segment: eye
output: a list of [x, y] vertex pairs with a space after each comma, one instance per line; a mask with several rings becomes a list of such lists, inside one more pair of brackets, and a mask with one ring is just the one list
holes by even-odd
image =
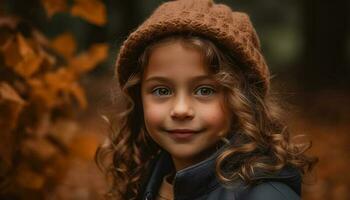
[[164, 87], [159, 87], [157, 88], [152, 91], [152, 94], [155, 94], [156, 96], [160, 96], [169, 95], [170, 94], [170, 90]]
[[197, 92], [202, 93], [198, 95], [205, 96], [209, 96], [213, 94], [214, 92], [215, 94], [215, 90], [214, 89], [210, 87], [204, 86], [205, 87], [200, 87], [196, 92], [197, 95], [199, 93]]

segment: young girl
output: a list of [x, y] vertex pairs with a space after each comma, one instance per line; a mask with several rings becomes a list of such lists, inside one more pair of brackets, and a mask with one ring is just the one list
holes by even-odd
[[117, 117], [109, 120], [113, 126], [108, 142], [98, 148], [96, 160], [100, 166], [112, 155], [107, 167], [108, 177], [113, 181], [108, 196], [115, 199], [142, 199], [153, 200], [170, 199], [183, 200], [208, 199], [213, 200], [232, 199], [299, 199], [301, 194], [301, 181], [304, 174], [311, 169], [316, 160], [303, 154], [310, 147], [291, 143], [288, 131], [279, 116], [277, 106], [270, 96], [269, 70], [261, 53], [259, 40], [249, 18], [245, 13], [233, 11], [227, 6], [207, 0], [180, 0], [165, 3], [155, 10], [153, 14], [127, 38], [120, 50], [116, 64], [117, 92]]

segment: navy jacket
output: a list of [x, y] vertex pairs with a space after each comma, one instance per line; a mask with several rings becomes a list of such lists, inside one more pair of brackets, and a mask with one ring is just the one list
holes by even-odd
[[[286, 167], [278, 173], [274, 175], [261, 174], [257, 173], [255, 178], [259, 180], [259, 184], [252, 186], [247, 186], [242, 182], [238, 182], [229, 186], [224, 186], [218, 182], [215, 173], [215, 160], [220, 151], [219, 150], [207, 159], [194, 165], [177, 172], [174, 178], [174, 199], [177, 200], [264, 200], [295, 200], [300, 199], [301, 187], [301, 177], [297, 170], [291, 167]], [[164, 176], [169, 173], [173, 168], [170, 155], [166, 152], [162, 151], [155, 161], [147, 179], [144, 183], [143, 190], [139, 199], [146, 200], [154, 200], [158, 192]]]

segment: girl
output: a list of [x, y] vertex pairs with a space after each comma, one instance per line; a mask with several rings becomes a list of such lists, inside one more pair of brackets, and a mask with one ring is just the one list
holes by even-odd
[[[180, 0], [165, 3], [155, 10], [153, 14], [127, 38], [120, 50], [116, 64], [117, 92], [117, 117], [108, 121], [114, 122], [108, 142], [98, 148], [96, 160], [101, 167], [107, 165], [105, 169], [113, 183], [108, 196], [117, 199], [175, 199], [179, 200], [208, 199], [300, 199], [302, 175], [311, 169], [316, 160], [303, 155], [309, 146], [296, 145], [290, 141], [289, 134], [277, 111], [277, 106], [270, 96], [269, 71], [260, 50], [259, 39], [246, 13], [234, 12], [226, 5], [216, 4], [209, 0]], [[108, 164], [102, 162], [109, 159], [106, 155], [113, 155]]]

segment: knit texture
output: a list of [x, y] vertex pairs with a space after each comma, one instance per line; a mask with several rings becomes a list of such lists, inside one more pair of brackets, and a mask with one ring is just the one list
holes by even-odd
[[128, 37], [121, 46], [116, 63], [116, 73], [120, 86], [124, 86], [131, 74], [136, 70], [138, 65], [137, 61], [139, 56], [147, 45], [159, 38], [174, 34], [189, 34], [204, 37], [223, 47], [239, 63], [248, 69], [247, 74], [248, 80], [253, 81], [265, 95], [269, 89], [269, 70], [260, 49], [260, 42], [255, 30], [247, 14], [242, 12], [232, 11], [228, 6], [221, 4], [216, 4], [211, 0], [178, 0], [164, 3], [157, 8], [150, 17], [133, 32]]

